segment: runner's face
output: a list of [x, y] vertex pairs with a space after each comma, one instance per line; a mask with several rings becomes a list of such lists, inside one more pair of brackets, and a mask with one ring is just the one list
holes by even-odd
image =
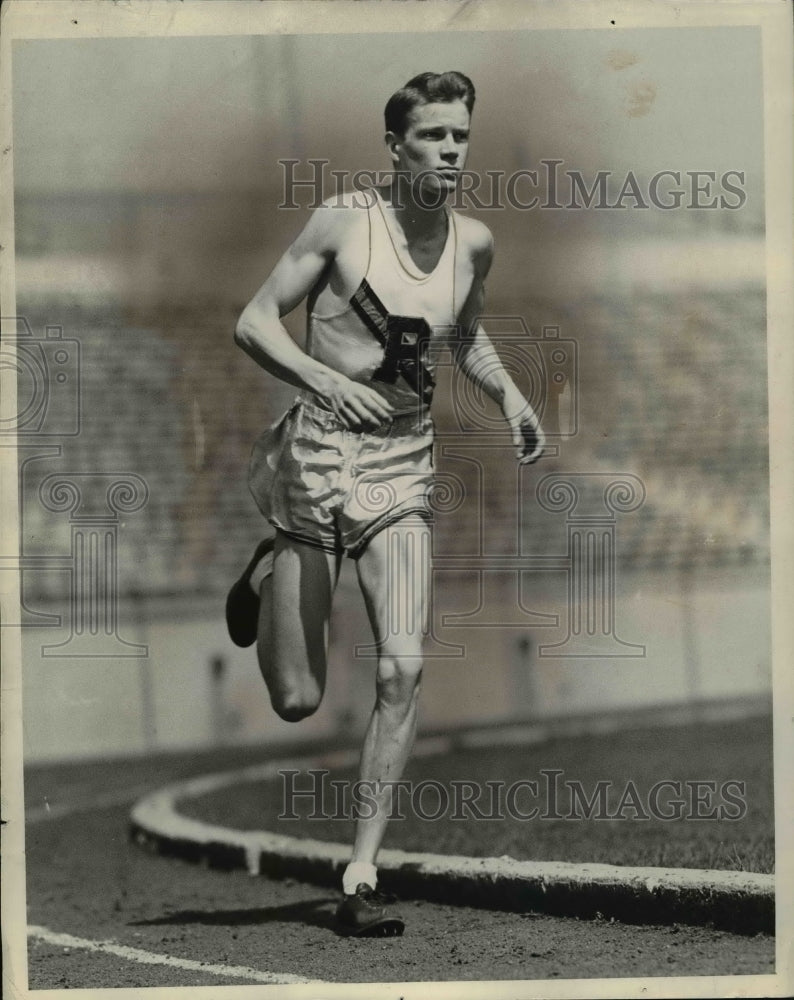
[[445, 196], [454, 190], [466, 161], [469, 142], [470, 114], [462, 101], [432, 103], [415, 107], [409, 114], [404, 136], [391, 135], [390, 147], [398, 170], [404, 171], [419, 181], [422, 193], [437, 203], [441, 195]]

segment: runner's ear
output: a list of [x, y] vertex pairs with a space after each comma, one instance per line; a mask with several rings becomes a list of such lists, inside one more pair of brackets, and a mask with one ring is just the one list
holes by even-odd
[[395, 163], [399, 162], [399, 151], [402, 144], [402, 137], [393, 131], [388, 131], [385, 135], [385, 142], [391, 158]]

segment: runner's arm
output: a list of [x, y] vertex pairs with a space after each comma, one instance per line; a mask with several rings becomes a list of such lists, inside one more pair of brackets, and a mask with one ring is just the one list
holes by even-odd
[[295, 343], [280, 319], [293, 310], [307, 295], [334, 260], [341, 231], [346, 223], [341, 210], [324, 207], [315, 211], [302, 232], [279, 261], [270, 275], [240, 316], [235, 329], [235, 342], [263, 368], [283, 381], [314, 393], [327, 402], [348, 427], [355, 429], [368, 426], [377, 426], [390, 418], [392, 408], [381, 396], [369, 387], [354, 381], [312, 358]]
[[518, 460], [523, 464], [534, 462], [541, 455], [545, 442], [545, 437], [536, 414], [504, 368], [498, 354], [480, 321], [484, 306], [484, 283], [491, 266], [493, 255], [493, 242], [486, 229], [487, 239], [473, 252], [474, 276], [469, 294], [458, 319], [458, 327], [461, 332], [460, 342], [455, 354], [458, 365], [468, 378], [499, 405], [511, 430]]

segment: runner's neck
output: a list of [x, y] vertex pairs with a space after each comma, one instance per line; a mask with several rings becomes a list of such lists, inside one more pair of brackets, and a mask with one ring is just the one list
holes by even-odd
[[383, 202], [390, 210], [396, 222], [400, 227], [408, 245], [418, 242], [426, 243], [434, 239], [445, 239], [448, 225], [448, 210], [445, 203], [430, 207], [418, 203], [414, 197], [409, 181], [396, 179], [390, 186], [379, 190]]

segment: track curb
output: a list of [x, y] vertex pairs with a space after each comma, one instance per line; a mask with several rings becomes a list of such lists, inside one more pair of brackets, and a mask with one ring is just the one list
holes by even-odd
[[[705, 924], [739, 933], [775, 933], [774, 875], [736, 871], [617, 866], [601, 864], [520, 861], [510, 858], [479, 858], [408, 852], [392, 849], [379, 852], [379, 883], [403, 897], [505, 910], [591, 918], [613, 918], [632, 923]], [[280, 770], [347, 766], [359, 759], [355, 751], [337, 751], [327, 755], [277, 760], [247, 768], [206, 775], [170, 785], [145, 796], [134, 805], [130, 818], [130, 836], [140, 847], [226, 870], [243, 868], [253, 875], [296, 879], [337, 888], [350, 855], [350, 845], [287, 836], [264, 831], [243, 831], [207, 823], [179, 814], [177, 803], [238, 783], [276, 778]], [[442, 752], [449, 740], [425, 740], [415, 750], [423, 754]]]

